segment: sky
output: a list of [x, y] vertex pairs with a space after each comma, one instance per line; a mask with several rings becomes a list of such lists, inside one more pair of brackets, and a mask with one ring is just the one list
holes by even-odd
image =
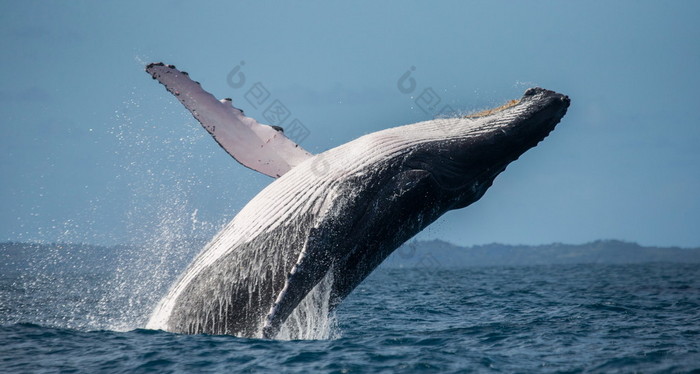
[[[459, 114], [487, 108], [521, 96], [528, 87], [539, 86], [569, 95], [573, 103], [559, 127], [543, 142], [510, 165], [481, 200], [464, 209], [450, 212], [418, 235], [419, 239], [440, 238], [463, 246], [496, 242], [509, 244], [580, 243], [601, 239], [621, 239], [646, 245], [700, 247], [700, 114], [698, 107], [700, 80], [700, 3], [695, 1], [504, 2], [500, 1], [220, 2], [151, 1], [85, 2], [4, 1], [0, 5], [0, 177], [0, 241], [78, 242], [108, 245], [209, 238], [272, 179], [241, 166], [220, 148], [177, 101], [143, 71], [146, 63], [161, 61], [178, 66], [219, 98], [232, 97], [235, 105], [262, 122], [265, 108], [252, 105], [245, 97], [257, 86], [286, 107], [290, 116], [280, 125], [287, 127], [296, 119], [294, 139], [311, 152], [321, 152], [373, 131], [434, 118], [437, 113], [418, 104], [421, 93], [432, 92], [440, 99], [439, 106]], [[399, 79], [408, 72], [415, 82], [413, 91], [401, 89]]]

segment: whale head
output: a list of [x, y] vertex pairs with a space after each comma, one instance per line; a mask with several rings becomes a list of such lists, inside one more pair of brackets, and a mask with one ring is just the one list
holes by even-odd
[[570, 103], [569, 97], [558, 93], [540, 88], [529, 88], [520, 99], [511, 101], [500, 107], [459, 118], [435, 120], [431, 132], [443, 131], [441, 138], [428, 142], [411, 156], [408, 164], [413, 168], [429, 171], [447, 198], [447, 209], [462, 208], [478, 200], [492, 184], [497, 175], [504, 171], [507, 165], [544, 139], [555, 127], [566, 113]]

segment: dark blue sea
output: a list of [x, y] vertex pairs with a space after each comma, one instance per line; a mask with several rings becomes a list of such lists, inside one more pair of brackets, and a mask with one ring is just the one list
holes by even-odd
[[142, 290], [128, 288], [111, 274], [92, 274], [74, 268], [50, 274], [9, 273], [0, 275], [0, 373], [44, 372], [117, 373], [173, 372], [406, 373], [532, 372], [700, 372], [700, 264], [599, 265], [445, 268], [378, 269], [336, 310], [333, 338], [322, 340], [276, 341], [238, 338], [230, 336], [184, 335], [142, 329], [156, 296], [141, 298]]

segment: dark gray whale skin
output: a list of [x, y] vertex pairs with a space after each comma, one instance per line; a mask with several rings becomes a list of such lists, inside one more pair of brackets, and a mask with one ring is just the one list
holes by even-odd
[[[357, 233], [363, 233], [349, 256], [336, 265], [342, 275], [334, 281], [332, 305], [337, 305], [388, 256], [401, 245], [449, 210], [464, 208], [480, 199], [492, 184], [497, 175], [504, 171], [507, 165], [516, 160], [526, 151], [535, 146], [551, 132], [566, 113], [570, 102], [570, 97], [539, 88], [531, 88], [524, 94], [523, 101], [539, 93], [538, 105], [523, 113], [504, 128], [488, 132], [474, 139], [464, 142], [452, 142], [448, 140], [425, 145], [401, 166], [406, 170], [396, 175], [377, 193], [371, 209], [363, 209], [367, 214], [357, 221]], [[412, 185], [411, 190], [406, 193], [400, 204], [392, 203], [390, 197], [398, 187]]]
[[[184, 333], [230, 334], [245, 337], [275, 338], [282, 325], [299, 303], [328, 273], [332, 271], [331, 308], [335, 307], [389, 255], [403, 243], [448, 211], [465, 207], [480, 199], [507, 165], [545, 138], [564, 116], [570, 103], [569, 97], [540, 88], [530, 88], [515, 105], [480, 118], [487, 124], [468, 136], [453, 137], [447, 131], [444, 137], [411, 145], [406, 151], [395, 153], [363, 168], [363, 173], [352, 173], [332, 181], [336, 191], [342, 192], [340, 197], [329, 201], [327, 214], [321, 220], [310, 212], [302, 212], [285, 223], [235, 247], [183, 283], [181, 292], [172, 296], [172, 310], [164, 317], [169, 331]], [[256, 273], [240, 275], [241, 270], [260, 266], [261, 257], [273, 264]], [[203, 258], [207, 251], [206, 247], [199, 257]], [[220, 241], [225, 232], [212, 242]]]

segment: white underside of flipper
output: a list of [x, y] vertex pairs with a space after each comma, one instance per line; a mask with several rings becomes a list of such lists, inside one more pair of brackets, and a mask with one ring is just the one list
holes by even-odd
[[283, 132], [271, 126], [258, 123], [255, 119], [245, 116], [242, 110], [233, 107], [231, 99], [218, 100], [210, 93], [202, 89], [199, 83], [191, 80], [186, 72], [181, 72], [172, 65], [166, 65], [162, 63], [153, 63], [146, 66], [146, 71], [155, 79], [164, 85], [192, 114], [212, 136], [222, 148], [243, 165], [254, 170], [275, 178], [279, 177], [313, 155], [285, 136]]

